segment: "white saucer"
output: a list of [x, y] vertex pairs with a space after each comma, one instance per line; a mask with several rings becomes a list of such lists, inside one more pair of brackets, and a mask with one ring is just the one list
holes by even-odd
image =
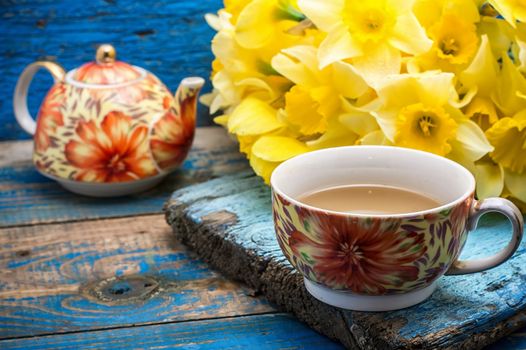
[[107, 183], [87, 182], [77, 181], [59, 178], [39, 171], [43, 175], [58, 182], [61, 186], [70, 191], [79, 194], [92, 197], [115, 197], [133, 194], [145, 191], [155, 186], [163, 180], [168, 174], [166, 173], [161, 174], [148, 178], [139, 180], [124, 182]]
[[310, 294], [317, 299], [327, 304], [345, 309], [357, 311], [388, 311], [406, 308], [417, 304], [425, 300], [433, 293], [437, 286], [435, 282], [429, 286], [418, 290], [402, 294], [384, 295], [378, 296], [360, 295], [344, 291], [333, 290], [304, 278], [305, 287]]

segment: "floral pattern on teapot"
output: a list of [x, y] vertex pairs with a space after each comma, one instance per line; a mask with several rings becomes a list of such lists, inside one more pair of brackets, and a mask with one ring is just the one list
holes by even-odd
[[41, 172], [52, 177], [88, 182], [110, 183], [138, 180], [169, 172], [181, 164], [187, 155], [193, 141], [195, 126], [196, 100], [202, 83], [181, 85], [174, 98], [166, 87], [152, 74], [137, 67], [116, 61], [111, 64], [88, 63], [70, 72], [50, 89], [41, 106], [37, 120], [33, 158], [35, 164]]

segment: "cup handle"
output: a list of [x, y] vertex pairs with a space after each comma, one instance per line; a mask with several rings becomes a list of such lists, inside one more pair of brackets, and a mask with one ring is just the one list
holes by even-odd
[[36, 121], [30, 114], [27, 105], [27, 97], [28, 89], [33, 78], [37, 71], [42, 68], [47, 69], [54, 79], [55, 83], [62, 81], [64, 77], [65, 73], [64, 69], [59, 65], [50, 61], [37, 61], [27, 66], [22, 73], [18, 80], [15, 90], [13, 101], [14, 112], [18, 123], [27, 133], [34, 135], [36, 131]]
[[468, 230], [473, 231], [477, 226], [478, 221], [481, 216], [489, 212], [494, 212], [501, 213], [509, 219], [512, 225], [512, 238], [506, 247], [494, 255], [489, 257], [465, 261], [456, 260], [445, 275], [458, 275], [467, 274], [484, 271], [495, 267], [501, 264], [510, 258], [518, 248], [523, 235], [523, 226], [524, 226], [522, 214], [514, 204], [508, 200], [503, 198], [489, 198], [484, 200], [475, 202], [475, 204], [468, 220]]

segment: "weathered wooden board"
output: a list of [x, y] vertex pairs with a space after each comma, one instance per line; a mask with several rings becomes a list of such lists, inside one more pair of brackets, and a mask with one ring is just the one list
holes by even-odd
[[169, 349], [179, 348], [186, 349], [322, 349], [327, 350], [340, 349], [339, 345], [315, 333], [290, 316], [282, 314], [253, 316], [167, 324], [152, 326], [101, 331], [34, 338], [4, 341], [0, 341], [0, 349], [78, 349], [82, 348], [101, 349]]
[[253, 296], [253, 291], [229, 281], [212, 271], [175, 240], [162, 214], [130, 218], [87, 221], [76, 223], [52, 224], [0, 229], [0, 339], [21, 337], [166, 322], [184, 321], [276, 312], [266, 300]]
[[[440, 348], [471, 349], [483, 347], [526, 324], [526, 243], [522, 244], [515, 256], [508, 262], [490, 271], [466, 276], [449, 276], [440, 280], [438, 290], [426, 302], [409, 309], [384, 313], [366, 313], [345, 311], [322, 304], [307, 294], [300, 277], [283, 256], [275, 239], [270, 206], [270, 192], [260, 179], [253, 176], [251, 172], [227, 176], [176, 191], [167, 206], [167, 219], [180, 239], [214, 267], [230, 277], [243, 280], [251, 287], [265, 294], [269, 300], [294, 314], [315, 329], [349, 347], [395, 349], [435, 349]], [[490, 254], [506, 244], [509, 238], [509, 223], [497, 216], [485, 216], [480, 229], [470, 237], [463, 257], [467, 258]]]
[[[215, 12], [223, 6], [221, 0], [206, 0], [202, 1], [184, 0], [175, 1], [169, 0], [148, 1], [132, 0], [123, 1], [105, 0], [82, 1], [68, 0], [59, 1], [51, 0], [1, 0], [0, 5], [0, 84], [0, 141], [29, 138], [16, 123], [12, 109], [12, 96], [17, 79], [25, 66], [38, 59], [46, 58], [56, 60], [68, 70], [94, 59], [94, 49], [101, 43], [111, 43], [115, 45], [120, 59], [145, 68], [153, 72], [173, 91], [184, 76], [196, 75], [208, 78], [213, 57], [210, 48], [210, 41], [214, 33], [204, 21], [204, 13]], [[47, 73], [38, 73], [30, 91], [30, 112], [35, 115], [42, 99], [52, 83]], [[205, 107], [199, 106], [198, 125], [210, 125], [211, 120]], [[211, 90], [208, 83], [204, 91]]]
[[174, 189], [222, 175], [236, 172], [247, 167], [245, 157], [238, 151], [238, 147], [221, 128], [215, 127], [198, 128], [193, 147], [182, 168], [171, 175], [160, 185], [150, 191], [124, 198], [100, 199], [85, 197], [73, 194], [65, 190], [55, 182], [39, 174], [31, 163], [28, 141], [0, 143], [0, 227], [27, 224], [137, 215], [161, 212], [164, 203]]

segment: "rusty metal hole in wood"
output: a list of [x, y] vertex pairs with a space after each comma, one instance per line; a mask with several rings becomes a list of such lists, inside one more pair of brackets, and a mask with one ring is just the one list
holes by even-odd
[[126, 276], [124, 277], [113, 277], [88, 284], [82, 288], [82, 294], [103, 303], [108, 304], [131, 304], [140, 301], [145, 301], [151, 298], [160, 292], [160, 283], [155, 277], [147, 276]]

